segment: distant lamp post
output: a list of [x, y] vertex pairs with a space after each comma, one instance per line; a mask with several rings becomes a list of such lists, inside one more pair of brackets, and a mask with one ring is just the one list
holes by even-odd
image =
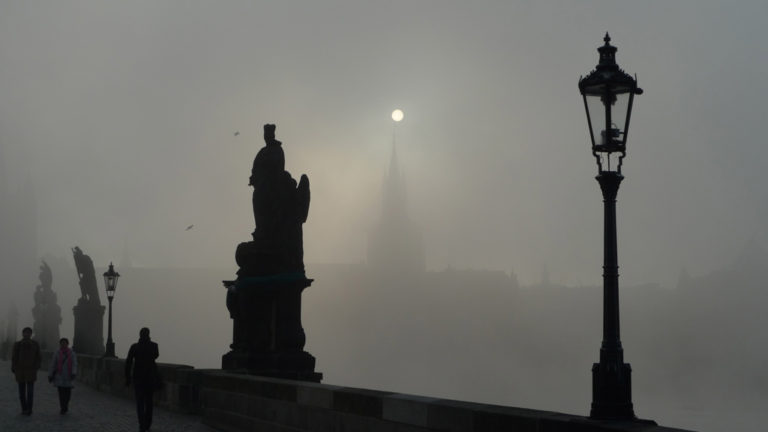
[[593, 71], [579, 80], [579, 89], [584, 99], [592, 147], [592, 153], [598, 164], [598, 174], [596, 178], [600, 185], [604, 200], [604, 262], [603, 337], [600, 353], [600, 362], [593, 365], [593, 396], [590, 417], [597, 419], [635, 419], [631, 397], [631, 366], [623, 361], [623, 348], [620, 340], [616, 216], [616, 198], [618, 189], [623, 177], [621, 173], [622, 162], [626, 154], [626, 141], [634, 96], [643, 92], [637, 85], [636, 79], [621, 70], [615, 60], [616, 47], [610, 45], [610, 36], [606, 33], [603, 46], [599, 47], [599, 63]]
[[104, 357], [108, 357], [115, 358], [115, 348], [112, 336], [112, 302], [115, 295], [118, 278], [121, 276], [115, 271], [112, 263], [110, 263], [108, 271], [103, 274], [105, 283], [106, 292], [109, 303], [108, 330], [108, 337]]

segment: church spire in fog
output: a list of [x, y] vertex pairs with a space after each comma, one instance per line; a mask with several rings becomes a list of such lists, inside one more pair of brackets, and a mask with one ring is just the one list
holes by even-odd
[[382, 210], [381, 217], [382, 221], [387, 220], [391, 222], [396, 220], [399, 221], [407, 219], [407, 204], [405, 183], [399, 167], [396, 148], [396, 144], [393, 138], [392, 148], [388, 173], [383, 183]]
[[383, 182], [381, 211], [379, 219], [369, 235], [368, 250], [368, 264], [373, 267], [390, 271], [425, 271], [425, 257], [421, 231], [410, 219], [408, 215], [405, 180], [400, 168], [394, 136], [387, 174]]

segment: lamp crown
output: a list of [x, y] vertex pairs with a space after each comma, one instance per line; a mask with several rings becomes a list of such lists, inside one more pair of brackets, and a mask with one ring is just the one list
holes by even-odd
[[604, 37], [604, 45], [598, 47], [599, 57], [599, 61], [595, 69], [586, 76], [579, 79], [579, 88], [582, 94], [593, 95], [603, 95], [608, 88], [615, 94], [628, 93], [641, 94], [642, 90], [637, 87], [637, 80], [622, 70], [616, 62], [616, 57], [617, 47], [610, 44], [611, 39], [607, 31]]
[[618, 48], [610, 44], [611, 39], [607, 31], [604, 40], [605, 44], [597, 49], [600, 55], [598, 67], [612, 66], [616, 66], [615, 54]]

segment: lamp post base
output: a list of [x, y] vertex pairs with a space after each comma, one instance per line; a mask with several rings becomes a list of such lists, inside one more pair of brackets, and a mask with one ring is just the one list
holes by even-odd
[[634, 420], [635, 416], [631, 399], [631, 368], [629, 364], [621, 362], [602, 362], [593, 364], [592, 372], [593, 376], [593, 401], [591, 407], [590, 418], [596, 419]]
[[110, 358], [116, 358], [115, 351], [115, 345], [113, 342], [109, 341], [106, 344], [106, 349], [104, 355], [101, 357]]

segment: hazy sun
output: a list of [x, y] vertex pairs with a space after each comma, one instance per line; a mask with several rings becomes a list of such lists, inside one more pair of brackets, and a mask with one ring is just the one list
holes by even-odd
[[400, 122], [404, 117], [404, 114], [402, 110], [398, 109], [397, 109], [393, 111], [391, 115], [392, 119], [396, 122]]

